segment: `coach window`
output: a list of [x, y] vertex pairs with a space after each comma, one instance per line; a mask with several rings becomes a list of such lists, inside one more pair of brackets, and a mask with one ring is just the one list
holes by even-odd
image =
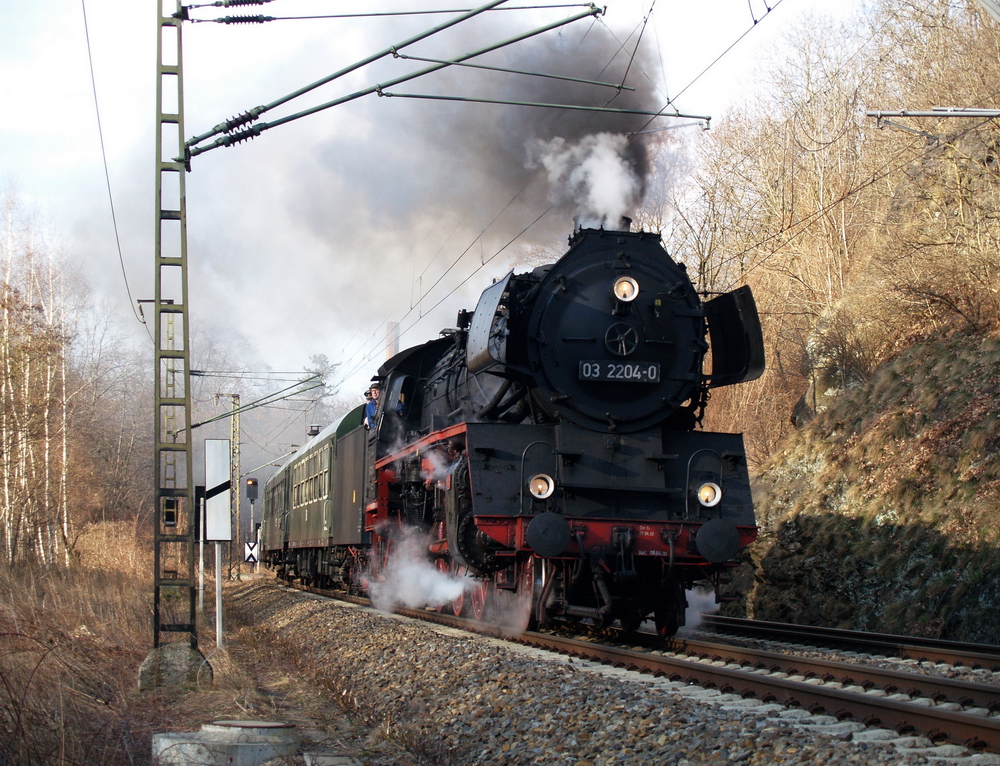
[[320, 495], [325, 498], [329, 495], [329, 459], [332, 448], [328, 445], [323, 449], [321, 461], [320, 480]]

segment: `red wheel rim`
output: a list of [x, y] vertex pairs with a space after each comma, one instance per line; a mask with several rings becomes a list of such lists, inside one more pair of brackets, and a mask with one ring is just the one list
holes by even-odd
[[376, 541], [371, 559], [370, 574], [372, 580], [375, 581], [385, 579], [389, 562], [389, 556], [390, 540], [383, 538]]
[[534, 565], [535, 561], [533, 556], [527, 559], [524, 563], [523, 568], [520, 573], [518, 583], [518, 594], [526, 596], [530, 599], [533, 595], [534, 587]]
[[[451, 602], [453, 614], [456, 616], [461, 616], [465, 605], [465, 589]], [[461, 577], [466, 574], [466, 569], [463, 567], [457, 566], [454, 573], [456, 577]]]
[[[516, 593], [505, 593], [500, 607], [506, 614], [504, 619], [516, 634], [532, 629], [536, 624], [534, 609], [534, 574], [535, 558], [531, 556], [518, 566]], [[500, 590], [497, 597], [500, 598]]]
[[391, 553], [392, 543], [391, 539], [386, 539], [384, 549], [381, 572], [383, 577], [386, 576], [389, 569]]
[[[435, 561], [435, 567], [437, 571], [446, 575], [449, 573], [449, 566], [447, 561], [443, 558], [437, 558]], [[435, 607], [435, 609], [440, 613], [444, 613], [450, 608], [451, 604], [450, 602], [445, 602]]]
[[486, 613], [486, 606], [491, 582], [487, 580], [482, 580], [476, 582], [470, 593], [470, 597], [471, 613], [476, 620], [483, 620]]

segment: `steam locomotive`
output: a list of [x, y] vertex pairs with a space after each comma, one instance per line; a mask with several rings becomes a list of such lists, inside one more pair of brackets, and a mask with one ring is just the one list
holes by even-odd
[[558, 262], [497, 280], [482, 293], [474, 312], [460, 311], [456, 328], [442, 331], [439, 338], [400, 352], [380, 367], [375, 377], [384, 392], [371, 430], [362, 427], [363, 405], [317, 435], [265, 484], [261, 556], [285, 578], [358, 590], [384, 578], [404, 530], [417, 530], [423, 553], [439, 570], [472, 578], [472, 588], [445, 607], [487, 621], [514, 603], [523, 606], [521, 627], [563, 621], [634, 629], [651, 617], [660, 635], [671, 636], [684, 622], [685, 592], [699, 581], [713, 585], [719, 598], [720, 572], [757, 536], [742, 435], [698, 430], [712, 388], [754, 380], [764, 369], [763, 336], [751, 290], [746, 286], [702, 302], [683, 266], [671, 259], [656, 234], [629, 231], [579, 228], [570, 238], [569, 249]]

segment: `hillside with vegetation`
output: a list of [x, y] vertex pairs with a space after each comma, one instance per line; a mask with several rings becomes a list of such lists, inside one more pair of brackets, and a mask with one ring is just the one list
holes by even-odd
[[995, 616], [1000, 600], [998, 422], [1000, 415], [1000, 125], [991, 116], [892, 119], [879, 125], [867, 110], [929, 110], [933, 107], [996, 107], [1000, 90], [1000, 26], [972, 2], [878, 1], [851, 23], [837, 27], [818, 19], [805, 26], [761, 79], [769, 81], [700, 145], [694, 187], [665, 214], [667, 238], [707, 291], [751, 284], [762, 315], [770, 369], [760, 380], [739, 389], [715, 392], [709, 428], [743, 430], [758, 477], [757, 505], [763, 535], [740, 579], [747, 613], [763, 618], [1000, 642]]
[[832, 398], [828, 406], [773, 453], [762, 468], [757, 497], [763, 533], [754, 553], [757, 576], [748, 598], [748, 613], [755, 618], [1000, 644], [1000, 554], [1000, 416], [1000, 336], [958, 335], [915, 345], [875, 371], [870, 380]]

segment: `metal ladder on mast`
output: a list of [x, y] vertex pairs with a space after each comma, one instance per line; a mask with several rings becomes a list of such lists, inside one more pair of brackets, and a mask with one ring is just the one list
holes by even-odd
[[155, 260], [155, 363], [154, 384], [155, 420], [154, 625], [154, 649], [164, 643], [164, 634], [187, 633], [190, 648], [197, 649], [195, 558], [194, 544], [197, 518], [194, 490], [191, 421], [186, 216], [181, 25], [186, 13], [178, 0], [174, 12], [166, 16], [163, 9], [171, 0], [158, 0], [156, 109]]

